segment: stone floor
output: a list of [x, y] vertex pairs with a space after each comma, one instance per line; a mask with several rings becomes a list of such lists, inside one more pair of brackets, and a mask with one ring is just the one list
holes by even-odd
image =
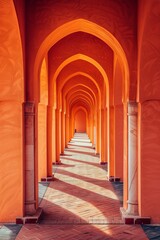
[[107, 181], [107, 166], [101, 166], [99, 163], [99, 158], [95, 155], [90, 142], [87, 136], [83, 134], [76, 134], [74, 138], [70, 143], [63, 156], [61, 156], [62, 165], [54, 165], [53, 170], [55, 174], [55, 180], [50, 183], [40, 204], [44, 212], [43, 217], [40, 223], [36, 225], [32, 224], [27, 224], [22, 227], [16, 239], [17, 240], [26, 240], [24, 239], [35, 240], [41, 239], [50, 240], [98, 240], [117, 239], [130, 240], [134, 239], [139, 240], [143, 240], [148, 239], [140, 225], [124, 225], [121, 219], [119, 209], [122, 203], [121, 193], [122, 185], [119, 186]]

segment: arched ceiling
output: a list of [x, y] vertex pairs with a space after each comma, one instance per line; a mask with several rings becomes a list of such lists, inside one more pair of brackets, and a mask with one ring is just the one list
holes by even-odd
[[[56, 108], [61, 109], [64, 111], [71, 111], [71, 107], [69, 109], [65, 106], [71, 106], [70, 99], [72, 95], [72, 103], [76, 102], [77, 107], [86, 102], [86, 106], [90, 108], [90, 111], [95, 112], [102, 108], [108, 107], [110, 99], [115, 99], [111, 97], [114, 93], [114, 81], [113, 79], [115, 54], [119, 54], [119, 61], [124, 61], [124, 79], [127, 75], [127, 71], [125, 76], [125, 68], [127, 69], [127, 65], [124, 52], [112, 35], [107, 32], [108, 36], [104, 36], [101, 28], [100, 30], [97, 24], [97, 29], [93, 29], [94, 24], [82, 19], [75, 20], [72, 26], [73, 29], [70, 29], [67, 34], [66, 30], [60, 27], [61, 35], [55, 30], [55, 37], [52, 32], [49, 39], [49, 35], [45, 41], [47, 45], [42, 44], [39, 50], [40, 55], [43, 47], [47, 49], [49, 78], [48, 83], [49, 95], [48, 93], [49, 101], [49, 105], [52, 105]], [[78, 31], [78, 22], [85, 23], [83, 27], [80, 23]], [[87, 26], [89, 27], [87, 32]], [[76, 86], [80, 86], [77, 89]]]
[[[94, 79], [99, 90], [101, 96], [98, 96], [101, 103], [101, 107], [109, 106], [109, 94], [113, 94], [114, 88], [113, 78], [114, 66], [114, 62], [115, 54], [119, 59], [120, 63], [123, 63], [123, 68], [124, 80], [123, 84], [124, 90], [124, 99], [126, 99], [128, 92], [128, 66], [125, 54], [122, 48], [118, 42], [113, 35], [106, 30], [95, 24], [90, 22], [83, 19], [78, 19], [64, 25], [70, 27], [67, 32], [64, 26], [59, 27], [59, 31], [61, 32], [61, 36], [57, 29], [52, 32], [45, 40], [42, 44], [38, 51], [35, 64], [40, 60], [37, 59], [42, 57], [41, 53], [48, 50], [48, 57], [49, 79], [49, 87], [50, 91], [49, 98], [49, 103], [58, 108], [57, 103], [61, 101], [58, 100], [60, 93], [56, 90], [62, 88], [73, 75], [83, 75], [88, 76], [89, 79]], [[36, 67], [34, 73], [36, 73]]]
[[[109, 82], [113, 81], [113, 63], [114, 55], [113, 51], [110, 47], [97, 37], [87, 33], [83, 32], [77, 32], [69, 35], [65, 37], [52, 46], [48, 53], [49, 79], [49, 90], [50, 88], [49, 101], [50, 103], [55, 105], [58, 109], [69, 104], [69, 97], [67, 96], [72, 96], [72, 102], [76, 101], [76, 105], [79, 101], [79, 106], [85, 101], [89, 106], [92, 111], [98, 110], [99, 108], [104, 107], [109, 104]], [[89, 97], [93, 101], [86, 102]], [[80, 86], [75, 91], [76, 85]], [[84, 87], [89, 90], [84, 91]], [[94, 94], [94, 100], [92, 99]], [[66, 111], [66, 107], [65, 107], [64, 111]], [[90, 90], [94, 92], [88, 91]]]

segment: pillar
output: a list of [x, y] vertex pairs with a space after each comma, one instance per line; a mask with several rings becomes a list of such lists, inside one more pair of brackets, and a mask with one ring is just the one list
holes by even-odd
[[72, 121], [73, 116], [70, 114], [69, 119], [69, 139], [70, 141], [73, 136], [72, 135], [72, 123], [73, 119]]
[[61, 111], [62, 110], [58, 109], [56, 111], [56, 162], [60, 162], [61, 145]]
[[92, 143], [92, 147], [94, 144], [94, 124], [93, 115], [91, 112], [90, 117], [90, 128], [91, 128], [90, 132], [91, 136], [90, 139]]
[[138, 215], [138, 169], [137, 171], [138, 164], [137, 157], [138, 159], [137, 146], [137, 111], [138, 113], [137, 107], [137, 103], [133, 102], [129, 102], [131, 103], [128, 103], [128, 202], [128, 207], [126, 211], [128, 214], [133, 215]]
[[51, 106], [47, 106], [47, 177], [52, 177], [52, 158], [53, 160], [52, 151], [53, 137], [52, 132], [53, 132], [52, 130], [53, 126], [52, 119], [52, 115], [53, 107]]
[[100, 125], [101, 121], [100, 123], [101, 117], [101, 110], [99, 110], [98, 112], [97, 110], [96, 124], [96, 154], [99, 154], [100, 152], [100, 141], [101, 143], [100, 138], [101, 134], [100, 133], [100, 129], [101, 123]]
[[123, 103], [123, 177], [124, 181], [123, 186], [123, 205], [124, 209], [127, 209], [128, 205], [127, 203], [128, 197], [128, 181], [125, 180], [128, 179], [128, 114], [127, 116], [128, 112], [128, 103]]
[[33, 215], [36, 211], [36, 191], [35, 162], [35, 106], [33, 102], [28, 102], [24, 103], [24, 114], [25, 134], [25, 214], [28, 215]]
[[55, 107], [52, 107], [52, 162], [55, 163], [56, 161], [56, 111]]
[[110, 152], [109, 167], [109, 177], [114, 177], [115, 160], [115, 110], [114, 106], [110, 106], [110, 112], [109, 119], [110, 117], [109, 121], [110, 123], [109, 122], [110, 128]]
[[61, 113], [61, 153], [64, 154], [65, 144], [65, 118], [66, 114], [63, 110]]
[[67, 112], [65, 115], [65, 146], [67, 149], [68, 145], [69, 140], [70, 142], [69, 133], [69, 115]]
[[123, 105], [121, 104], [119, 105], [115, 105], [115, 160], [114, 173], [114, 177], [116, 178], [120, 178], [118, 179], [123, 180], [123, 144], [124, 140], [123, 133], [124, 128], [123, 125]]
[[107, 163], [107, 115], [106, 110], [107, 112], [106, 108], [102, 108], [104, 109], [101, 109], [101, 164], [103, 164]]
[[38, 181], [42, 181], [41, 180], [42, 177], [46, 177], [47, 173], [47, 134], [46, 130], [47, 126], [47, 106], [44, 104], [39, 103], [38, 106]]
[[97, 120], [96, 115], [94, 115], [93, 118], [93, 137], [94, 135], [93, 140], [94, 138], [93, 143], [94, 148], [96, 148], [97, 137], [96, 136], [96, 129], [97, 125], [96, 122], [97, 122], [96, 118]]

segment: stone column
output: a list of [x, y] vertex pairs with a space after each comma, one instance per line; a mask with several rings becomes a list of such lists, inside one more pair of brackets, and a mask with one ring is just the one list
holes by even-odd
[[138, 171], [137, 166], [138, 168], [137, 155], [137, 116], [138, 110], [137, 103], [133, 102], [129, 102], [131, 103], [128, 103], [128, 202], [128, 207], [126, 211], [127, 214], [134, 215], [138, 215]]
[[36, 183], [35, 174], [35, 104], [32, 102], [28, 102], [24, 103], [24, 118], [25, 138], [25, 214], [28, 215], [33, 215], [36, 211], [36, 194], [35, 181]]

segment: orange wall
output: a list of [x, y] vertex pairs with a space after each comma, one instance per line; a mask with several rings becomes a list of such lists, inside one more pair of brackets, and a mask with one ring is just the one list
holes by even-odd
[[123, 89], [122, 91], [123, 83], [123, 75], [120, 63], [117, 58], [115, 55], [114, 74], [114, 86], [113, 99], [114, 103], [115, 121], [115, 137], [114, 141], [115, 147], [115, 171], [114, 176], [116, 177], [120, 177], [122, 181], [123, 177], [123, 146], [124, 142], [123, 140], [124, 138], [123, 133], [124, 135], [123, 128], [123, 110], [122, 99], [122, 95]]
[[149, 99], [160, 99], [160, 86], [159, 82], [160, 76], [160, 69], [159, 65], [160, 61], [160, 56], [159, 51], [160, 47], [159, 34], [160, 24], [159, 26], [160, 20], [160, 0], [149, 1], [151, 0], [139, 0], [139, 15], [138, 38], [138, 54], [139, 52], [138, 59], [139, 63], [138, 68], [139, 74], [138, 72], [139, 79], [138, 77], [139, 83], [138, 88], [139, 92], [138, 93], [139, 101], [142, 102]]
[[43, 60], [41, 67], [40, 76], [40, 102], [38, 106], [38, 180], [40, 181], [42, 177], [43, 178], [47, 176], [47, 114], [48, 94], [48, 68], [47, 55]]
[[160, 181], [160, 140], [159, 136], [160, 130], [160, 86], [159, 82], [160, 76], [160, 69], [159, 65], [160, 59], [159, 48], [160, 50], [159, 32], [160, 14], [159, 16], [160, 6], [160, 1], [156, 0], [152, 1], [148, 0], [139, 0], [138, 2], [139, 6], [138, 11], [139, 12], [138, 17], [138, 63], [139, 61], [138, 70], [138, 101], [140, 102], [139, 133], [139, 204], [139, 211], [142, 216], [151, 216], [152, 222], [156, 223], [160, 221], [160, 210], [159, 206], [160, 200], [160, 193], [159, 189]]
[[[35, 58], [39, 47], [49, 34], [50, 34], [58, 27], [66, 23], [75, 19], [85, 19], [98, 24], [98, 25], [103, 27], [113, 34], [117, 39], [125, 50], [127, 57], [129, 61], [129, 66], [131, 70], [130, 74], [131, 82], [131, 89], [132, 87], [131, 97], [135, 99], [136, 81], [135, 72], [136, 66], [136, 54], [137, 28], [137, 13], [136, 15], [137, 7], [137, 2], [134, 0], [124, 0], [122, 5], [120, 1], [102, 1], [102, 4], [97, 4], [97, 1], [79, 1], [79, 4], [77, 5], [75, 0], [71, 0], [67, 2], [67, 8], [65, 1], [57, 1], [59, 2], [51, 1], [47, 2], [47, 7], [46, 5], [46, 1], [40, 1], [37, 0], [33, 1], [27, 1], [27, 19], [27, 29], [29, 30], [29, 34], [27, 34], [27, 48], [29, 60], [29, 67], [27, 71], [29, 78], [28, 84], [29, 84], [31, 88], [33, 79], [33, 72]], [[33, 101], [32, 90], [30, 89], [30, 97]], [[47, 49], [44, 43], [44, 51]], [[83, 8], [83, 11], [78, 10]], [[89, 11], [91, 14], [87, 15]], [[105, 62], [107, 59], [105, 56]], [[106, 61], [106, 65], [108, 64]]]
[[0, 34], [0, 97], [0, 222], [15, 222], [15, 217], [23, 215], [24, 201], [24, 196], [23, 161], [23, 119], [22, 102], [24, 102], [24, 87], [23, 62], [22, 47], [18, 23], [14, 6], [12, 1], [1, 1], [0, 5], [0, 32], [3, 34]]
[[143, 216], [152, 216], [152, 222], [155, 223], [160, 221], [160, 210], [159, 206], [160, 200], [160, 192], [159, 188], [160, 184], [160, 139], [159, 135], [160, 129], [160, 101], [147, 101], [142, 104], [141, 109], [141, 141], [140, 158], [141, 160], [139, 168], [140, 168], [140, 178], [141, 180], [139, 184], [140, 204], [140, 214]]
[[86, 113], [85, 115], [84, 111], [80, 110], [76, 113], [75, 118], [75, 128], [77, 132], [86, 132]]
[[48, 176], [47, 175], [47, 135], [46, 137], [47, 129], [47, 115], [46, 117], [47, 111], [46, 106], [42, 104], [39, 104], [38, 107], [38, 179], [40, 182], [41, 178]]
[[22, 108], [21, 104], [11, 101], [5, 102], [0, 102], [0, 145], [0, 222], [14, 222], [16, 217], [23, 215], [23, 163], [22, 158], [23, 160], [22, 133]]

